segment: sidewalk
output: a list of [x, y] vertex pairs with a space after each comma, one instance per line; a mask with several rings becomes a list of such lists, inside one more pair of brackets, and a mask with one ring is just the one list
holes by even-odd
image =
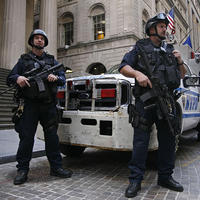
[[[19, 141], [18, 133], [13, 129], [9, 129], [11, 130], [0, 130], [0, 164], [6, 163], [8, 162], [12, 162], [16, 160], [15, 158], [18, 147]], [[40, 140], [35, 137], [35, 141], [33, 151], [33, 157], [37, 157], [45, 155], [44, 151], [45, 147], [45, 146], [44, 142]]]

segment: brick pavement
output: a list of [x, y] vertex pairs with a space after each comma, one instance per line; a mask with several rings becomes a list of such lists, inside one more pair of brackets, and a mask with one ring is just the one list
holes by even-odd
[[[101, 150], [88, 149], [81, 158], [72, 158], [64, 157], [63, 161], [64, 165], [64, 168], [71, 168], [74, 172], [72, 178], [66, 179], [61, 179], [49, 176], [49, 166], [46, 157], [36, 158], [32, 159], [28, 182], [22, 185], [18, 186], [13, 185], [13, 178], [16, 172], [15, 166], [15, 162], [0, 165], [0, 199], [5, 200], [10, 200], [14, 199], [21, 200], [27, 199], [32, 200], [67, 200], [125, 200], [124, 192], [128, 184], [128, 179], [129, 171], [127, 167], [127, 163], [130, 157], [130, 152], [116, 152]], [[147, 168], [144, 180], [142, 184], [142, 190], [134, 200], [200, 200], [200, 143], [196, 142], [195, 137], [190, 139], [181, 141], [180, 147], [177, 153], [176, 166], [174, 173], [174, 177], [184, 185], [185, 190], [182, 193], [174, 192], [156, 185], [157, 177], [157, 171], [150, 166], [150, 161]]]

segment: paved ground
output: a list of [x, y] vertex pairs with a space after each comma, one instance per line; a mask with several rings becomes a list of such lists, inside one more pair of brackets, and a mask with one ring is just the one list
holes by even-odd
[[[17, 160], [15, 158], [15, 156], [17, 151], [19, 140], [18, 133], [13, 130], [15, 129], [12, 129], [8, 130], [0, 130], [0, 164], [13, 161]], [[44, 155], [44, 142], [35, 138], [35, 142], [33, 152], [33, 157], [37, 157], [43, 155]]]
[[[72, 178], [66, 179], [61, 179], [49, 176], [49, 166], [45, 156], [43, 157], [32, 159], [28, 182], [23, 185], [17, 186], [13, 185], [13, 179], [16, 173], [15, 168], [16, 163], [14, 162], [0, 165], [0, 199], [7, 200], [15, 200], [13, 199], [22, 200], [26, 199], [33, 200], [49, 199], [64, 200], [125, 200], [124, 192], [128, 184], [128, 178], [129, 172], [127, 165], [131, 154], [127, 152], [116, 152], [101, 150], [87, 149], [81, 158], [72, 158], [64, 157], [63, 161], [64, 165], [64, 168], [71, 168], [74, 172]], [[177, 153], [176, 166], [174, 174], [174, 177], [184, 185], [185, 190], [181, 193], [176, 192], [157, 186], [157, 171], [151, 166], [151, 162], [148, 162], [148, 165], [141, 191], [138, 196], [133, 199], [140, 200], [200, 200], [200, 143], [196, 142], [196, 138], [189, 138], [191, 139], [181, 141], [180, 147]]]

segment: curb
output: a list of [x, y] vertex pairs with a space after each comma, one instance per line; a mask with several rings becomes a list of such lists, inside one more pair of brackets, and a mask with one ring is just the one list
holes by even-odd
[[[16, 155], [9, 155], [11, 156], [6, 156], [0, 157], [0, 164], [3, 164], [11, 162], [15, 162], [16, 160]], [[45, 150], [39, 150], [41, 151], [36, 151], [32, 153], [32, 158], [34, 158], [41, 157], [46, 155]]]

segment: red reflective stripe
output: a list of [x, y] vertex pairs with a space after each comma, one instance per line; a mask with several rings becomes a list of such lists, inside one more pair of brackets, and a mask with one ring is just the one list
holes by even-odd
[[114, 89], [102, 89], [101, 92], [101, 98], [114, 98], [116, 94], [116, 90]]
[[59, 99], [64, 99], [65, 97], [65, 92], [64, 91], [60, 91], [56, 93], [58, 94], [55, 96]]
[[86, 80], [86, 84], [87, 86], [90, 85], [90, 80]]
[[67, 83], [69, 91], [70, 90], [72, 89], [73, 82], [72, 81], [68, 81]]

